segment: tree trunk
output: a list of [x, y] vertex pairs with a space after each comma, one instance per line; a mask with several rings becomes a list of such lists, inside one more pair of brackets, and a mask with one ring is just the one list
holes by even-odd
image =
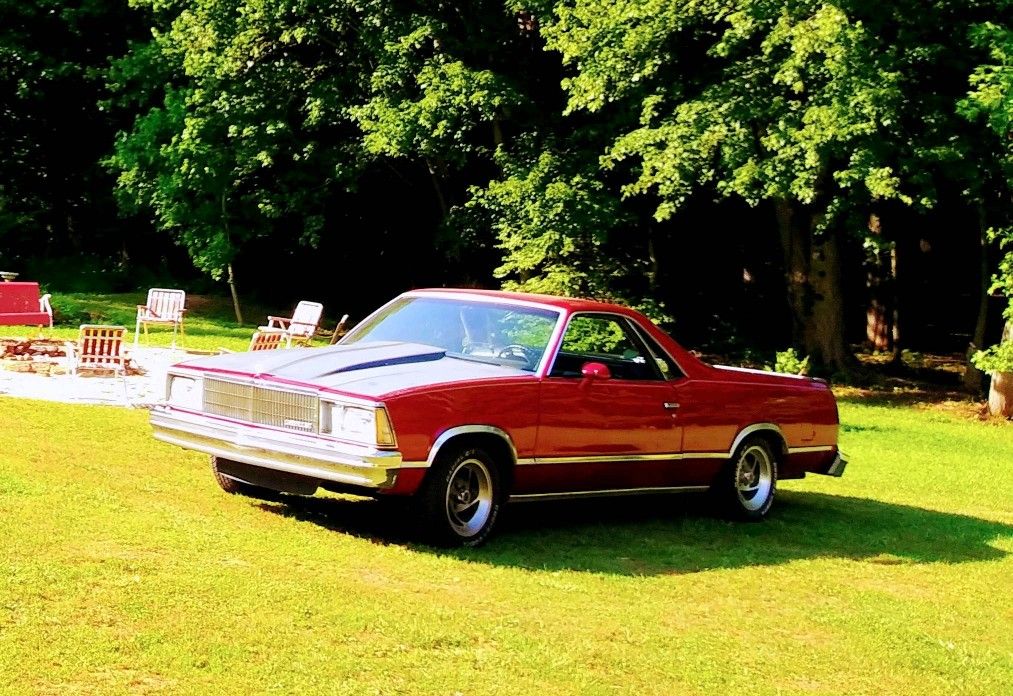
[[981, 349], [985, 341], [989, 300], [990, 279], [989, 244], [984, 210], [984, 206], [979, 206], [978, 219], [980, 245], [979, 260], [979, 304], [977, 318], [971, 340], [966, 353], [967, 361], [962, 378], [965, 388], [975, 394], [980, 394], [983, 389], [985, 375], [970, 362], [970, 358], [976, 351]]
[[655, 238], [654, 230], [651, 225], [647, 225], [646, 234], [647, 232], [647, 244], [648, 262], [649, 262], [647, 274], [648, 286], [653, 295], [657, 295], [658, 291], [659, 259], [656, 250], [654, 236]]
[[900, 303], [898, 273], [898, 252], [897, 243], [895, 242], [891, 245], [890, 256], [890, 267], [892, 310], [891, 347], [893, 361], [898, 363], [901, 359], [902, 351], [900, 321]]
[[990, 414], [1013, 419], [1013, 372], [996, 372], [991, 374], [991, 379], [988, 400], [988, 409]]
[[866, 285], [869, 295], [866, 313], [866, 338], [870, 348], [875, 351], [884, 352], [892, 350], [892, 316], [890, 284], [890, 267], [888, 259], [888, 248], [882, 242], [882, 221], [877, 213], [870, 213], [868, 221], [869, 240], [873, 245], [866, 258]]
[[892, 353], [894, 360], [899, 360], [900, 350], [899, 312], [897, 290], [897, 247], [895, 242], [884, 242], [881, 216], [874, 212], [869, 215], [868, 226], [870, 238], [875, 244], [866, 259], [866, 285], [869, 293], [866, 314], [866, 337], [869, 347], [875, 351]]
[[[238, 326], [242, 326], [244, 322], [242, 315], [232, 262], [230, 260], [227, 264], [227, 282], [229, 286], [233, 302], [234, 310]], [[229, 217], [227, 212], [226, 197], [226, 192], [223, 190], [220, 198], [222, 219], [222, 223], [226, 237], [231, 247], [231, 239], [229, 223]]]
[[853, 357], [845, 343], [843, 302], [841, 290], [841, 275], [840, 242], [836, 231], [827, 231], [812, 248], [810, 282], [813, 288], [813, 308], [806, 330], [804, 345], [807, 353], [814, 356], [814, 362], [841, 372], [849, 372], [852, 367]]
[[[1006, 418], [1013, 418], [1013, 372], [997, 372], [991, 374], [991, 378], [988, 396], [988, 409], [990, 414], [1002, 416]], [[1005, 323], [1000, 343], [1013, 341], [1013, 319]]]
[[227, 266], [227, 281], [230, 288], [237, 323], [242, 326], [244, 322], [241, 310], [240, 302], [231, 261]]
[[786, 200], [778, 200], [775, 208], [784, 255], [788, 300], [792, 312], [794, 341], [811, 357], [812, 363], [828, 372], [851, 373], [855, 361], [844, 342], [844, 320], [841, 290], [841, 267], [839, 238], [835, 231], [827, 231], [816, 238], [813, 231], [818, 218], [811, 213], [804, 212]]
[[443, 220], [447, 218], [448, 212], [448, 207], [443, 193], [439, 175], [437, 169], [432, 162], [426, 160], [427, 167], [442, 216]]
[[492, 121], [493, 139], [494, 146], [498, 147], [504, 143], [504, 137], [499, 116], [494, 116]]
[[801, 346], [803, 342], [805, 319], [809, 312], [811, 290], [808, 284], [808, 264], [810, 240], [809, 235], [802, 230], [791, 204], [784, 200], [777, 200], [775, 208], [784, 260], [787, 297], [792, 319], [792, 341], [794, 345]]

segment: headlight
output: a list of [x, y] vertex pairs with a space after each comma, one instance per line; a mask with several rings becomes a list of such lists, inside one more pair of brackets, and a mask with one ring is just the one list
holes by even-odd
[[321, 410], [320, 429], [322, 433], [328, 433], [341, 438], [383, 447], [395, 447], [394, 434], [386, 410], [382, 408], [365, 407], [327, 402], [321, 402]]
[[169, 375], [167, 400], [170, 404], [199, 411], [202, 406], [202, 382], [201, 378], [186, 377], [178, 375]]

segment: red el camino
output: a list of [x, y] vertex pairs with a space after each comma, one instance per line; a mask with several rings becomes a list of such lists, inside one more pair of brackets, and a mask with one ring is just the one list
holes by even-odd
[[766, 517], [774, 500], [777, 481], [813, 473], [841, 476], [846, 464], [837, 446], [838, 411], [828, 384], [810, 378], [707, 365], [689, 353], [642, 315], [625, 307], [592, 301], [491, 291], [423, 290], [405, 293], [374, 312], [333, 347], [224, 355], [181, 363], [169, 370], [166, 401], [150, 413], [156, 439], [210, 454], [213, 473], [224, 491], [258, 497], [278, 491], [309, 495], [319, 489], [382, 496], [412, 496], [434, 542], [477, 546], [489, 536], [504, 502], [604, 495], [710, 490], [728, 515], [749, 521]]

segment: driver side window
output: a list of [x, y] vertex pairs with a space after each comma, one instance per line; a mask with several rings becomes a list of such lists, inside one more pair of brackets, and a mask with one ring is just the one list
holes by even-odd
[[625, 321], [606, 315], [585, 314], [575, 316], [570, 320], [549, 377], [580, 377], [583, 365], [588, 362], [598, 362], [606, 364], [615, 379], [638, 380], [662, 379], [654, 361], [647, 356], [641, 343], [631, 333]]

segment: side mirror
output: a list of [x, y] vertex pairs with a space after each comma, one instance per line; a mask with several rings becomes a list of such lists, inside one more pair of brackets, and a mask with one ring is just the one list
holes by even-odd
[[587, 379], [611, 379], [611, 373], [607, 365], [599, 362], [586, 362], [582, 367], [582, 376]]

